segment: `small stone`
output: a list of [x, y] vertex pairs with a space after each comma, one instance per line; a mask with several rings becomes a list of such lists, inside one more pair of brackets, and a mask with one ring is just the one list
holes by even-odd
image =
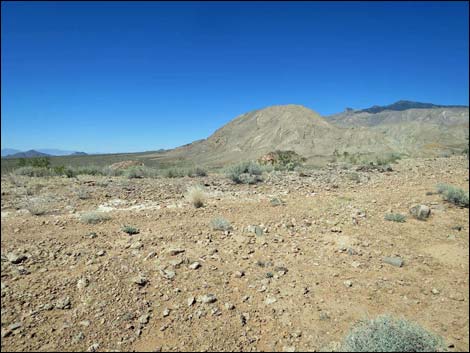
[[70, 309], [71, 307], [71, 302], [69, 297], [65, 297], [63, 298], [58, 300], [55, 304], [55, 308], [58, 309], [62, 310], [66, 309]]
[[89, 237], [87, 238], [93, 239], [97, 237], [97, 234], [94, 232], [89, 233], [87, 236]]
[[76, 344], [78, 343], [85, 338], [85, 334], [84, 336], [83, 332], [79, 332], [78, 334], [73, 337], [72, 342], [72, 343]]
[[87, 352], [95, 352], [99, 347], [100, 346], [99, 343], [94, 343], [94, 344], [89, 347], [88, 346]]
[[194, 296], [190, 296], [192, 297], [188, 298], [187, 302], [188, 306], [192, 306], [195, 302], [195, 298]]
[[87, 327], [90, 326], [91, 322], [88, 320], [82, 320], [84, 321], [80, 321], [79, 324], [79, 325]]
[[217, 300], [216, 296], [212, 294], [206, 294], [208, 295], [204, 295], [199, 298], [199, 301], [205, 304], [208, 304], [216, 302]]
[[103, 250], [101, 250], [97, 252], [97, 256], [104, 256], [105, 255], [105, 251]]
[[163, 312], [163, 317], [166, 317], [170, 315], [170, 310], [166, 308]]
[[11, 324], [8, 326], [8, 330], [9, 330], [13, 331], [18, 329], [22, 327], [22, 323], [21, 322], [18, 322]]
[[440, 294], [440, 291], [438, 289], [434, 288], [433, 288], [431, 292], [432, 292], [432, 294], [436, 295]]
[[224, 306], [227, 310], [233, 310], [235, 309], [235, 305], [231, 303], [225, 303]]
[[332, 227], [331, 230], [331, 232], [337, 233], [341, 233], [342, 232], [341, 228], [337, 227]]
[[80, 278], [77, 283], [77, 287], [80, 291], [81, 290], [88, 286], [89, 284], [89, 280], [86, 278]]
[[411, 215], [415, 218], [419, 220], [423, 220], [428, 219], [431, 213], [431, 209], [428, 206], [424, 205], [416, 205], [412, 207], [411, 207], [409, 211]]
[[295, 352], [296, 350], [295, 346], [284, 346], [283, 348], [283, 352]]
[[189, 266], [190, 269], [195, 270], [199, 268], [200, 267], [201, 267], [200, 263], [199, 262], [195, 262], [190, 265]]
[[244, 276], [245, 272], [244, 274], [244, 271], [236, 271], [233, 276], [236, 278], [240, 278]]
[[131, 244], [130, 248], [133, 249], [140, 249], [144, 246], [143, 245], [141, 242], [137, 241], [138, 242], [133, 242], [135, 243]]
[[174, 256], [185, 252], [185, 249], [177, 248], [173, 248], [168, 251], [171, 256]]
[[134, 279], [134, 283], [135, 283], [141, 286], [145, 286], [148, 282], [148, 279], [144, 277], [139, 275], [140, 276], [138, 276]]
[[404, 264], [404, 260], [399, 257], [384, 257], [382, 261], [393, 266], [398, 267], [402, 267]]
[[277, 300], [277, 299], [273, 297], [269, 297], [265, 299], [265, 304], [268, 305], [275, 303]]
[[27, 258], [24, 254], [18, 255], [14, 253], [9, 253], [7, 254], [7, 258], [11, 263], [16, 264], [18, 264], [26, 260]]
[[175, 276], [176, 275], [174, 271], [168, 270], [162, 270], [164, 271], [160, 271], [163, 277], [167, 279], [172, 280]]
[[344, 281], [343, 284], [347, 287], [352, 287], [352, 281], [348, 280]]
[[150, 315], [148, 313], [146, 314], [142, 314], [144, 315], [140, 316], [139, 321], [141, 324], [146, 324], [148, 323], [150, 319]]

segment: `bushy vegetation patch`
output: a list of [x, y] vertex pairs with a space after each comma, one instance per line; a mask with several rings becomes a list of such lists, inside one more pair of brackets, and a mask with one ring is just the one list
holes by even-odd
[[402, 319], [398, 319], [385, 315], [372, 320], [368, 320], [360, 321], [349, 333], [344, 339], [341, 350], [347, 352], [436, 352], [443, 351], [445, 347], [442, 338], [428, 331], [416, 324]]

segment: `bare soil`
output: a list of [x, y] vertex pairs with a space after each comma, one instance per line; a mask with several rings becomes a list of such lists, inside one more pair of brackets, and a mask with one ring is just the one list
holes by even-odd
[[[285, 172], [263, 176], [265, 181], [256, 185], [236, 185], [222, 175], [193, 178], [126, 179], [121, 177], [35, 178], [3, 176], [1, 182], [1, 305], [2, 351], [232, 351], [305, 351], [338, 350], [343, 337], [357, 320], [386, 313], [406, 318], [444, 337], [452, 351], [469, 350], [469, 210], [445, 202], [434, 190], [437, 183], [446, 183], [468, 189], [468, 161], [461, 157], [400, 160], [390, 172], [362, 172], [334, 167], [310, 171], [307, 176]], [[188, 188], [196, 184], [204, 184], [208, 196], [203, 208], [194, 208], [184, 196]], [[79, 220], [82, 213], [99, 209], [112, 218], [99, 224], [85, 224]], [[431, 207], [431, 217], [425, 221], [413, 219], [408, 211], [416, 203]], [[210, 223], [215, 217], [224, 217], [234, 228], [230, 231], [212, 230]], [[385, 221], [384, 214], [393, 212], [408, 215], [405, 223]], [[405, 261], [402, 268], [383, 263], [383, 256], [399, 256]], [[140, 229], [139, 234], [129, 235], [120, 230], [126, 224]], [[45, 214], [33, 215], [28, 209], [33, 205], [43, 206]], [[246, 230], [248, 226], [260, 226], [262, 235]], [[276, 196], [285, 203], [274, 207], [270, 200]], [[173, 256], [174, 249], [185, 250]]]

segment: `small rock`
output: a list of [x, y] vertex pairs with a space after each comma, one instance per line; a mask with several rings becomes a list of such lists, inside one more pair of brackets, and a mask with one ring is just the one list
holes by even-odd
[[189, 266], [190, 269], [195, 270], [199, 268], [200, 267], [201, 267], [200, 263], [199, 262], [195, 262], [190, 265]]
[[233, 310], [235, 309], [235, 305], [231, 303], [225, 303], [224, 305], [227, 310]]
[[192, 297], [188, 298], [187, 302], [188, 306], [192, 306], [195, 302], [195, 298], [194, 296], [190, 296]]
[[272, 297], [268, 297], [267, 299], [266, 297], [265, 304], [268, 305], [275, 303], [277, 300], [276, 298]]
[[332, 227], [331, 230], [331, 232], [337, 233], [341, 233], [342, 232], [341, 228], [337, 227]]
[[148, 282], [148, 279], [140, 275], [138, 276], [134, 279], [134, 283], [135, 283], [141, 286], [145, 286]]
[[233, 276], [236, 278], [240, 278], [244, 276], [245, 272], [244, 274], [244, 271], [236, 271]]
[[13, 331], [18, 329], [22, 327], [22, 323], [21, 322], [18, 322], [11, 324], [8, 326], [8, 330], [9, 330]]
[[167, 307], [163, 312], [163, 317], [166, 317], [170, 315], [170, 311]]
[[101, 250], [97, 252], [97, 256], [104, 256], [105, 255], [105, 251], [103, 250]]
[[424, 205], [416, 205], [412, 207], [411, 207], [409, 211], [411, 215], [415, 218], [419, 220], [423, 220], [428, 219], [431, 213], [431, 209], [428, 206]]
[[150, 318], [150, 314], [144, 314], [140, 317], [139, 318], [139, 322], [144, 325], [149, 323]]
[[393, 266], [398, 267], [402, 267], [404, 264], [404, 260], [399, 257], [384, 257], [382, 261]]
[[138, 242], [134, 242], [130, 247], [132, 249], [140, 249], [144, 246], [143, 245], [141, 242], [137, 241]]
[[9, 253], [7, 254], [7, 258], [11, 263], [16, 264], [18, 264], [26, 260], [27, 258], [24, 254], [18, 255], [14, 253]]
[[87, 352], [94, 352], [98, 349], [100, 345], [98, 343], [94, 343], [94, 344], [89, 347], [88, 346]]
[[343, 284], [347, 287], [352, 287], [352, 281], [348, 280], [344, 281]]
[[174, 256], [185, 252], [185, 249], [177, 248], [173, 248], [168, 251], [171, 256]]
[[204, 295], [199, 298], [199, 301], [205, 304], [208, 304], [216, 302], [217, 300], [216, 296], [212, 294], [206, 294], [208, 295]]
[[432, 294], [436, 295], [440, 294], [440, 291], [438, 289], [434, 288], [433, 288], [431, 292], [432, 292]]
[[86, 278], [80, 278], [77, 283], [77, 287], [80, 291], [81, 290], [88, 286], [89, 284], [89, 280]]
[[164, 271], [160, 271], [160, 272], [164, 278], [171, 280], [176, 276], [174, 275], [176, 275], [174, 271], [168, 270], [162, 270]]
[[63, 298], [58, 300], [55, 304], [55, 308], [58, 309], [62, 310], [66, 309], [70, 309], [71, 307], [71, 302], [69, 297], [65, 297]]

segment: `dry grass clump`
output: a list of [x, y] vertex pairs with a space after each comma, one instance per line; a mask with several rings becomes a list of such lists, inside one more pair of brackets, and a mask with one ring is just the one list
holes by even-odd
[[98, 212], [92, 211], [84, 213], [80, 216], [80, 220], [84, 223], [89, 224], [96, 224], [101, 223], [110, 219], [112, 218], [107, 214], [102, 212]]
[[198, 208], [203, 207], [206, 199], [206, 193], [203, 187], [199, 185], [191, 187], [190, 187], [187, 192], [186, 197], [189, 201], [195, 208]]
[[345, 352], [436, 352], [445, 350], [442, 338], [427, 331], [419, 325], [407, 321], [403, 319], [398, 319], [385, 315], [372, 320], [365, 320], [358, 323], [349, 333], [344, 340], [341, 350]]

